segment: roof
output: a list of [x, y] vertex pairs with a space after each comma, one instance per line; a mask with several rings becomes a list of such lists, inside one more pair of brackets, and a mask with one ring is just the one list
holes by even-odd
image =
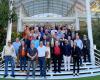
[[[60, 15], [64, 17], [71, 15], [72, 15], [76, 12], [74, 11], [77, 10], [81, 12], [84, 12], [85, 10], [85, 0], [14, 0], [14, 5], [16, 8], [16, 9], [20, 7], [18, 6], [22, 6], [25, 12], [26, 15], [27, 13], [27, 16], [30, 16], [28, 17], [40, 14], [47, 14], [47, 13]], [[91, 0], [92, 5], [93, 4], [95, 0]]]

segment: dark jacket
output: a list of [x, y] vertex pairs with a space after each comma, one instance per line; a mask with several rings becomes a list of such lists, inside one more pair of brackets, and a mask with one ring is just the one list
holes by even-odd
[[30, 47], [30, 43], [32, 42], [28, 39], [24, 39], [25, 44], [26, 44], [28, 50]]
[[80, 55], [80, 51], [79, 47], [74, 47], [76, 48], [72, 47], [72, 57], [74, 58], [78, 58], [79, 60]]
[[68, 34], [66, 33], [64, 33], [65, 37], [63, 38], [68, 39]]
[[42, 41], [44, 46], [45, 44], [45, 47], [48, 41], [44, 39]]
[[66, 41], [62, 40], [62, 39], [61, 37], [60, 42], [61, 53], [64, 54], [64, 42]]
[[[35, 48], [33, 48], [33, 51], [30, 47], [28, 50], [29, 55], [32, 57], [36, 55], [37, 51], [37, 49]], [[32, 60], [29, 58], [28, 56], [28, 60]]]
[[72, 49], [70, 44], [65, 44], [64, 47], [64, 55], [67, 56], [71, 56], [71, 49]]
[[83, 40], [83, 49], [85, 49], [85, 48], [89, 50], [90, 48], [90, 42], [88, 38], [87, 40]]

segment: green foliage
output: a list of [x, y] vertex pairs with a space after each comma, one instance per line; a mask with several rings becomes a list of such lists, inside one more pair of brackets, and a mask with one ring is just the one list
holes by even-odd
[[6, 32], [5, 27], [7, 27], [8, 23], [8, 19], [9, 19], [8, 15], [9, 13], [9, 9], [8, 0], [0, 0], [0, 52], [1, 52], [4, 45], [5, 45], [6, 39]]
[[0, 52], [2, 51], [4, 44], [5, 46], [6, 38], [6, 29], [5, 31], [2, 27], [0, 30]]
[[99, 48], [100, 50], [100, 26], [96, 26], [94, 27], [93, 28], [93, 32], [94, 44], [96, 44], [98, 50]]
[[15, 13], [15, 9], [13, 7], [13, 11], [11, 16], [10, 16], [9, 5], [9, 0], [0, 0], [0, 53], [2, 51], [2, 47], [5, 45], [6, 39], [6, 35], [7, 31], [4, 29], [7, 28], [8, 24], [8, 21], [10, 18], [11, 17], [13, 22], [17, 21], [17, 14]]
[[17, 19], [17, 15], [14, 8], [13, 7], [13, 12], [11, 16], [12, 20], [12, 22], [16, 22], [18, 18]]
[[0, 0], [0, 29], [2, 27], [6, 27], [8, 25], [8, 21], [9, 17], [8, 18], [9, 11], [9, 7], [8, 0]]
[[[0, 35], [0, 53], [2, 51], [3, 47], [6, 43], [6, 32], [8, 31], [1, 29], [0, 32], [1, 32]], [[18, 37], [20, 40], [22, 36], [21, 34], [23, 33], [12, 32], [12, 41], [16, 41], [14, 40]]]
[[[92, 26], [93, 38], [94, 44], [96, 44], [98, 50], [99, 48], [100, 50], [100, 19], [99, 18], [97, 19], [92, 21]], [[86, 34], [87, 34], [88, 30], [87, 32], [87, 27], [85, 25], [85, 27], [81, 29], [80, 33], [81, 35]]]
[[15, 13], [15, 9], [13, 7], [13, 11], [11, 16], [10, 15], [9, 4], [9, 0], [0, 0], [0, 27], [2, 28], [3, 27], [7, 27], [8, 25], [8, 21], [11, 17], [12, 19], [13, 22], [17, 21], [17, 14]]
[[22, 33], [12, 32], [12, 41], [15, 41], [16, 37], [17, 38], [21, 39], [22, 37]]

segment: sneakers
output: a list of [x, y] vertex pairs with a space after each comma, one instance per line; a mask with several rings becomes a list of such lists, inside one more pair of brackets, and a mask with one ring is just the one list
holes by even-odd
[[75, 73], [73, 73], [73, 76], [75, 76]]
[[78, 76], [79, 76], [79, 73], [75, 74]]
[[73, 76], [77, 75], [78, 77], [79, 75], [79, 73], [75, 73], [77, 74], [73, 73]]
[[[10, 75], [10, 76], [14, 78], [16, 76], [14, 75]], [[5, 79], [8, 75], [4, 75], [4, 77]]]
[[46, 80], [46, 77], [42, 77], [45, 79], [43, 80]]
[[4, 75], [4, 79], [5, 78], [9, 75]]
[[53, 72], [56, 73], [56, 71]]
[[61, 71], [57, 71], [60, 73], [61, 73]]
[[11, 77], [15, 77], [15, 75], [11, 75]]

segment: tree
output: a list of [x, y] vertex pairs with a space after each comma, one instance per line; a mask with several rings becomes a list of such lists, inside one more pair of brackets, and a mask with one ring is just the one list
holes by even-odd
[[[8, 21], [10, 18], [9, 4], [9, 0], [0, 0], [0, 28], [3, 27], [7, 27], [8, 25]], [[14, 23], [17, 19], [17, 16], [14, 10], [14, 7], [13, 10], [11, 17]]]
[[9, 5], [9, 1], [11, 0], [0, 0], [0, 52], [2, 49], [3, 44], [4, 45], [6, 41], [4, 40], [6, 40], [6, 36], [7, 32], [6, 30], [8, 25], [8, 21], [11, 17], [13, 22], [17, 21], [17, 16], [14, 10], [15, 10], [13, 7], [12, 15], [10, 15]]
[[9, 4], [8, 0], [0, 0], [0, 28], [5, 27], [7, 27], [8, 23], [9, 15], [8, 17], [9, 13]]

